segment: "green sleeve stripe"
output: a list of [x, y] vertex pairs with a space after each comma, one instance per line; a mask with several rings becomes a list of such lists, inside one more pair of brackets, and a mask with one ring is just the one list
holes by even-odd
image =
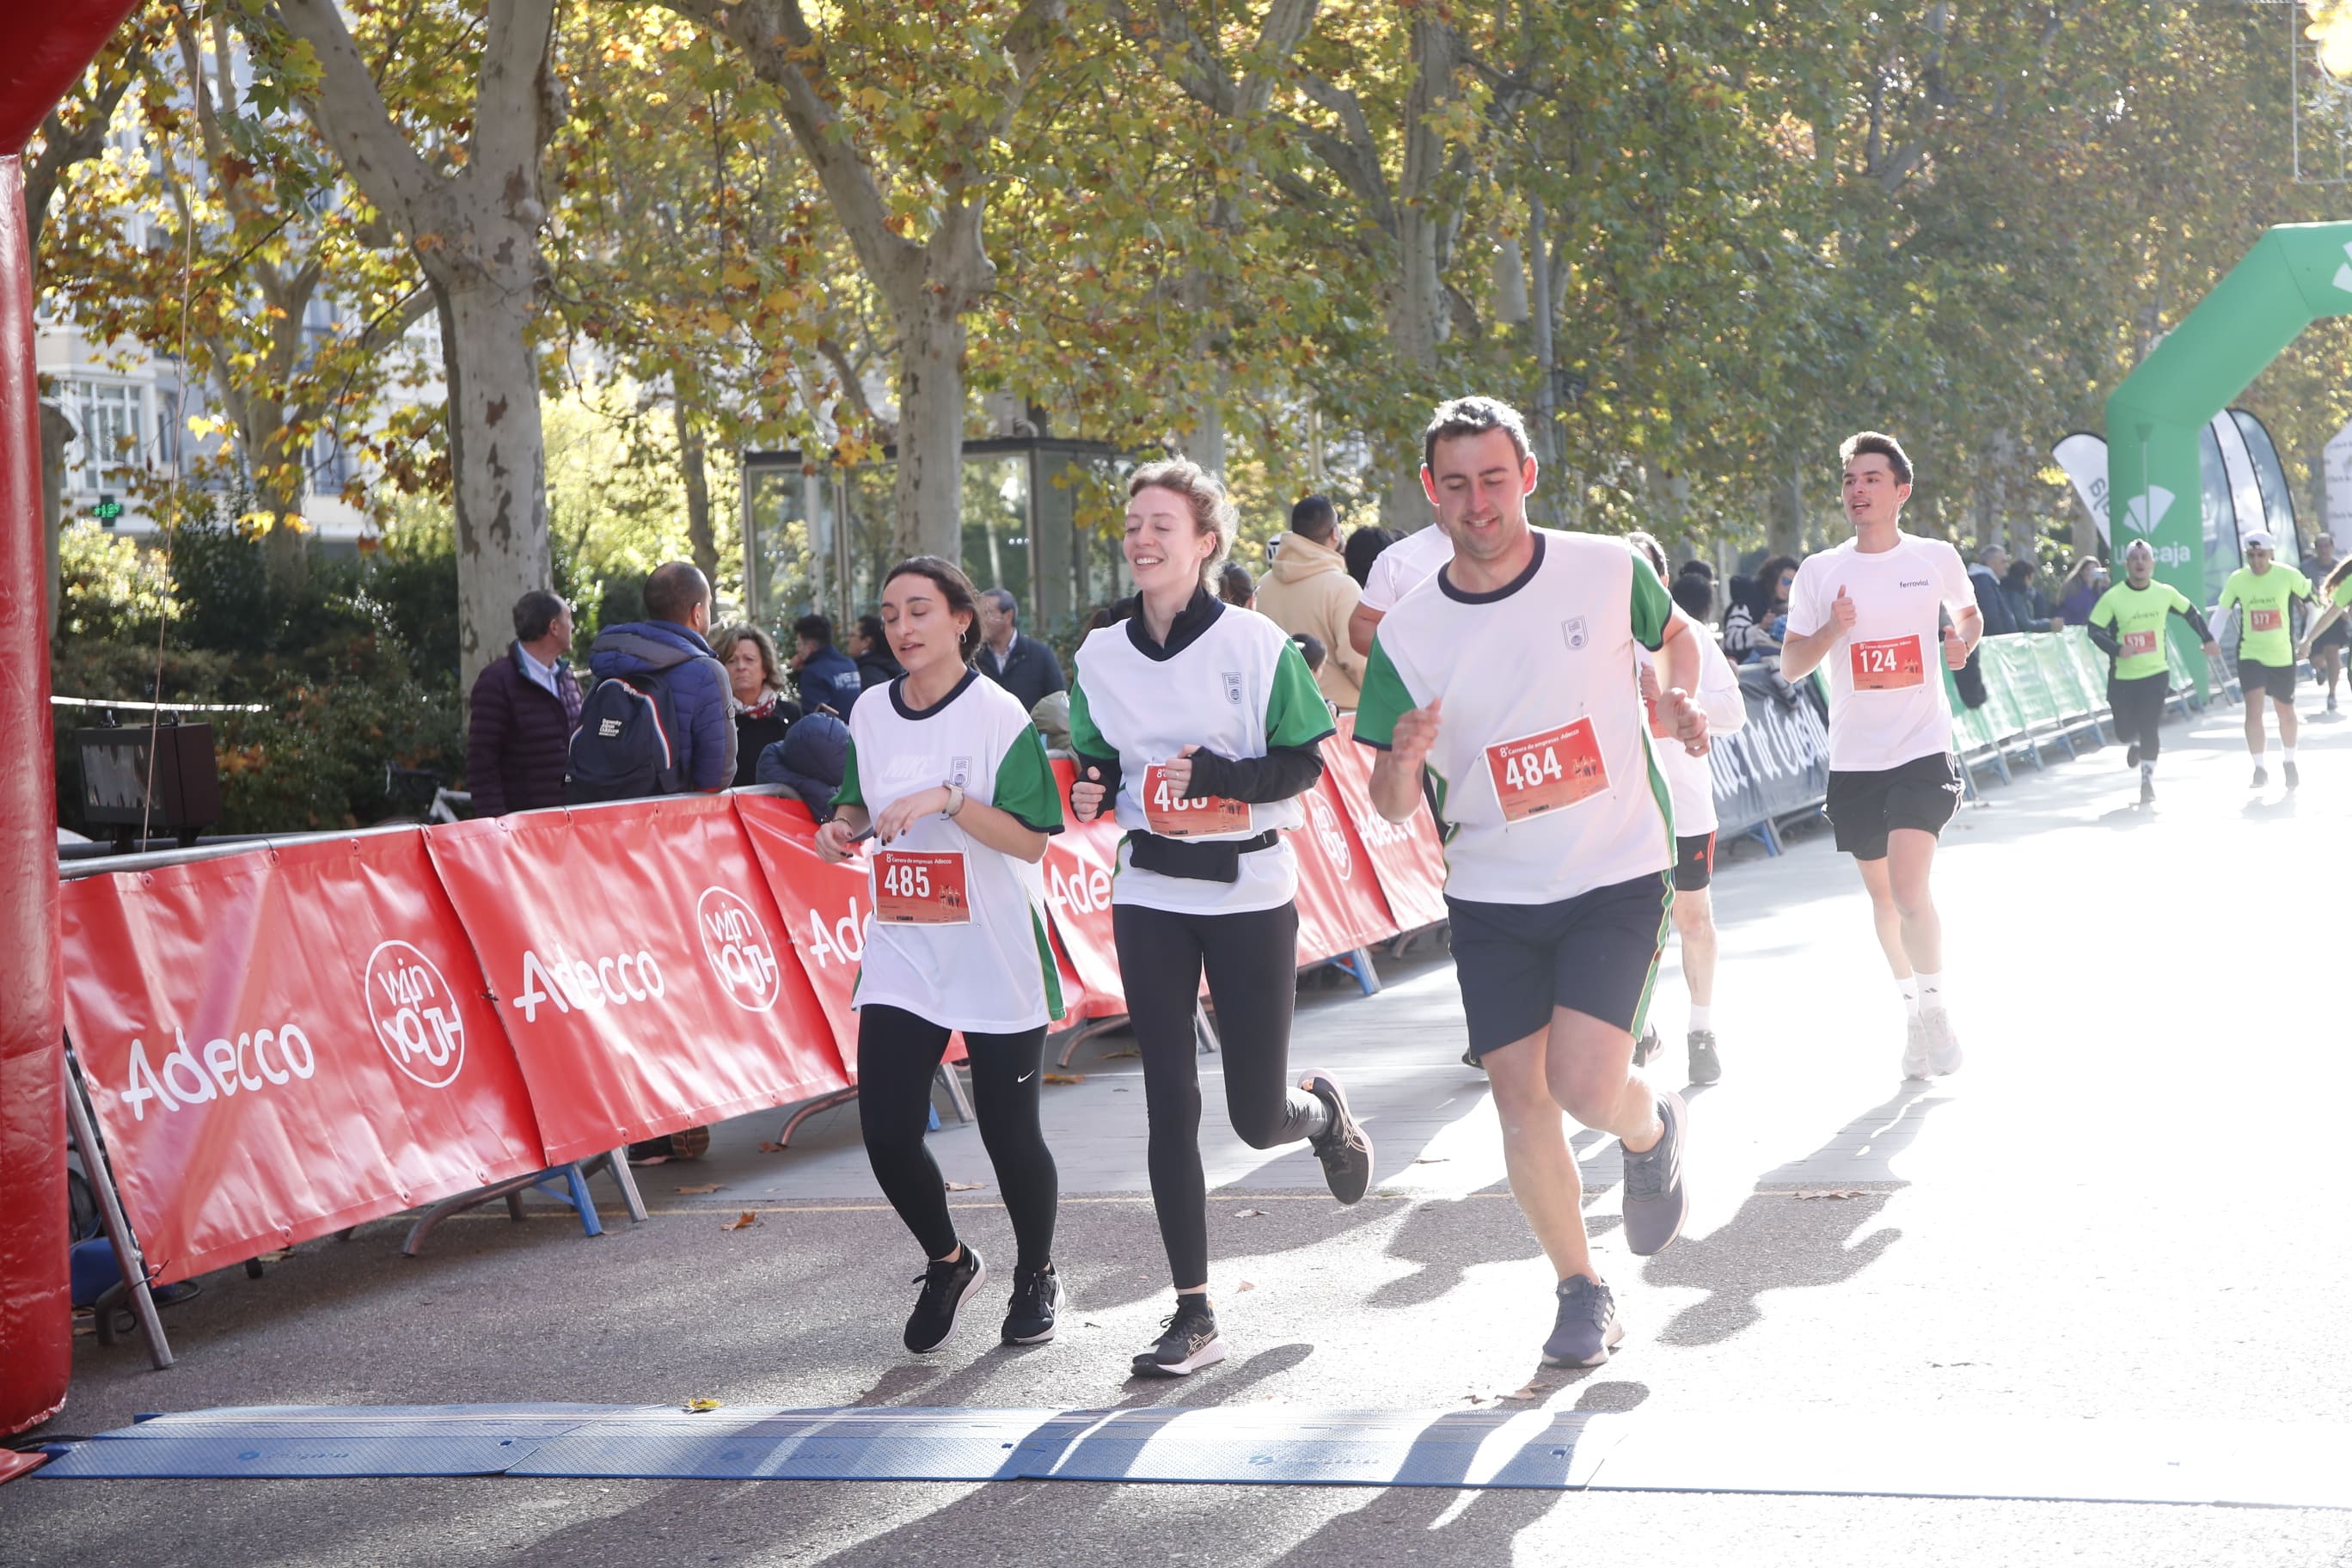
[[1069, 721], [1073, 750], [1082, 754], [1098, 757], [1114, 757], [1119, 754], [1116, 749], [1108, 744], [1092, 721], [1082, 672], [1069, 686]]
[[1279, 650], [1265, 721], [1269, 747], [1306, 749], [1336, 732], [1328, 708], [1296, 643], [1285, 638]]
[[1650, 566], [1646, 559], [1628, 546], [1628, 552], [1632, 559], [1631, 617], [1634, 635], [1643, 647], [1655, 652], [1663, 647], [1666, 626], [1673, 618], [1675, 605], [1665, 587]]
[[1360, 742], [1385, 750], [1391, 745], [1396, 721], [1417, 706], [1376, 633], [1360, 689], [1360, 702], [1356, 715], [1355, 738]]
[[1034, 831], [1050, 834], [1061, 831], [1063, 821], [1059, 791], [1038, 731], [1027, 726], [1013, 742], [997, 764], [992, 803]]
[[845, 805], [864, 805], [859, 776], [856, 743], [853, 739], [846, 743], [844, 781], [832, 800], [836, 808]]

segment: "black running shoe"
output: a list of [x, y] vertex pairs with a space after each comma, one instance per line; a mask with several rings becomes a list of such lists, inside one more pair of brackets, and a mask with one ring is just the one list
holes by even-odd
[[1687, 1040], [1689, 1082], [1696, 1085], [1709, 1085], [1717, 1082], [1721, 1076], [1721, 1068], [1715, 1037], [1711, 1030], [1696, 1029], [1688, 1032]]
[[1662, 1048], [1662, 1043], [1654, 1027], [1646, 1027], [1635, 1044], [1633, 1055], [1633, 1065], [1637, 1068], [1646, 1067], [1656, 1056]]
[[2296, 763], [2291, 760], [2282, 762], [2283, 781], [2285, 788], [2290, 791], [2298, 789], [2299, 780]]
[[1330, 1113], [1328, 1130], [1310, 1142], [1323, 1167], [1331, 1194], [1344, 1205], [1355, 1205], [1366, 1194], [1373, 1167], [1373, 1146], [1349, 1112], [1343, 1088], [1328, 1074], [1318, 1069], [1309, 1072], [1299, 1086], [1322, 1100]]
[[962, 1305], [979, 1289], [988, 1276], [984, 1263], [978, 1252], [966, 1243], [956, 1259], [949, 1262], [931, 1261], [916, 1279], [923, 1288], [907, 1323], [903, 1340], [907, 1348], [917, 1353], [927, 1353], [939, 1348], [952, 1334]]
[[1002, 1331], [1002, 1341], [1007, 1344], [1034, 1344], [1053, 1340], [1062, 1295], [1057, 1275], [1050, 1263], [1038, 1269], [1016, 1268], [1013, 1292]]
[[1658, 1094], [1657, 1104], [1663, 1133], [1651, 1150], [1641, 1152], [1623, 1151], [1623, 1231], [1628, 1249], [1638, 1256], [1654, 1256], [1677, 1237], [1688, 1213], [1689, 1200], [1684, 1179], [1684, 1151], [1687, 1134], [1687, 1110], [1680, 1095], [1669, 1091]]
[[2137, 742], [2133, 742], [2128, 746], [2126, 753], [2126, 766], [2136, 768], [2140, 761], [2140, 751]]
[[1562, 1281], [1556, 1287], [1557, 1306], [1555, 1329], [1543, 1346], [1542, 1360], [1549, 1365], [1582, 1368], [1599, 1366], [1609, 1360], [1612, 1348], [1622, 1338], [1623, 1330], [1614, 1312], [1612, 1294], [1605, 1284], [1578, 1275]]
[[1163, 1334], [1155, 1346], [1133, 1358], [1132, 1370], [1135, 1375], [1150, 1377], [1181, 1377], [1225, 1359], [1226, 1348], [1219, 1335], [1213, 1314], [1205, 1305], [1194, 1307], [1180, 1297], [1177, 1311], [1163, 1321]]
[[2258, 763], [2254, 768], [2250, 786], [2252, 788], [2258, 789], [2265, 787], [2269, 782], [2267, 768]]

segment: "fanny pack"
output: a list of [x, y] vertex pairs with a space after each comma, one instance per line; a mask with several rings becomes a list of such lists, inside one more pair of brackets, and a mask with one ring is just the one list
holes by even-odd
[[1131, 866], [1173, 878], [1230, 884], [1238, 881], [1240, 856], [1275, 847], [1278, 838], [1276, 831], [1270, 829], [1247, 839], [1197, 842], [1174, 839], [1138, 830], [1129, 837]]

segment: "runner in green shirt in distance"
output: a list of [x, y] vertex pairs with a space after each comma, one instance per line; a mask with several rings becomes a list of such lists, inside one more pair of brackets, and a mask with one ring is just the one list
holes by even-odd
[[2160, 722], [2171, 679], [2164, 646], [2171, 616], [2179, 615], [2188, 621], [2210, 657], [2219, 649], [2201, 614], [2178, 590], [2154, 580], [2154, 553], [2145, 540], [2135, 540], [2125, 552], [2125, 580], [2110, 587], [2095, 605], [2088, 617], [2088, 637], [2111, 659], [2108, 695], [2117, 738], [2126, 744], [2126, 764], [2139, 769], [2139, 805], [2154, 804], [2153, 773], [2160, 748]]
[[2237, 608], [2242, 622], [2236, 668], [2245, 705], [2244, 734], [2255, 765], [2250, 787], [2260, 789], [2268, 784], [2262, 697], [2267, 694], [2277, 711], [2284, 784], [2291, 791], [2299, 785], [2294, 753], [2297, 726], [2294, 707], [2296, 654], [2288, 624], [2293, 605], [2311, 596], [2311, 584], [2297, 569], [2274, 563], [2274, 544], [2269, 533], [2257, 531], [2243, 536], [2246, 563], [2225, 581], [2217, 604], [2221, 613]]

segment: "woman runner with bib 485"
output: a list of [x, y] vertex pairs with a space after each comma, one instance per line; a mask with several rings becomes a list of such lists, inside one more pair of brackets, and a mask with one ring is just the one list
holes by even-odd
[[899, 563], [885, 583], [881, 614], [892, 650], [908, 672], [851, 710], [847, 772], [835, 801], [841, 814], [818, 830], [817, 850], [828, 862], [846, 859], [855, 837], [872, 826], [873, 910], [853, 1004], [859, 1012], [859, 1111], [864, 1139], [877, 1182], [929, 1259], [903, 1341], [915, 1352], [934, 1351], [952, 1333], [961, 1307], [988, 1278], [982, 1256], [958, 1237], [939, 1170], [925, 1144], [932, 1081], [954, 1030], [965, 1035], [979, 1126], [1019, 1248], [1003, 1342], [1032, 1343], [1053, 1339], [1061, 1289], [1051, 1262], [1058, 1175], [1038, 1120], [1045, 1029], [1063, 1010], [1037, 863], [1062, 821], [1056, 784], [1040, 737], [1016, 700], [969, 667], [982, 641], [973, 586], [957, 566], [928, 555]]
[[1287, 1050], [1297, 988], [1297, 863], [1279, 830], [1305, 825], [1297, 797], [1320, 777], [1320, 742], [1334, 731], [1328, 708], [1295, 643], [1267, 617], [1224, 605], [1204, 587], [1228, 554], [1237, 515], [1217, 481], [1187, 459], [1145, 464], [1131, 474], [1123, 550], [1139, 593], [1131, 617], [1092, 632], [1077, 652], [1069, 721], [1081, 772], [1070, 795], [1073, 816], [1089, 822], [1110, 804], [1124, 834], [1113, 890], [1114, 937], [1129, 1016], [1144, 1066], [1152, 1194], [1179, 1300], [1161, 1340], [1132, 1363], [1139, 1376], [1182, 1376], [1225, 1356], [1208, 1296], [1205, 1179], [1198, 1142], [1201, 1100], [1192, 1021], [1203, 973], [1215, 1007], [1228, 1110], [1236, 1131], [1255, 1149], [1311, 1140], [1336, 1198], [1356, 1203], [1369, 1185], [1373, 1155], [1335, 1079], [1315, 1071], [1296, 1089], [1287, 1083]]

